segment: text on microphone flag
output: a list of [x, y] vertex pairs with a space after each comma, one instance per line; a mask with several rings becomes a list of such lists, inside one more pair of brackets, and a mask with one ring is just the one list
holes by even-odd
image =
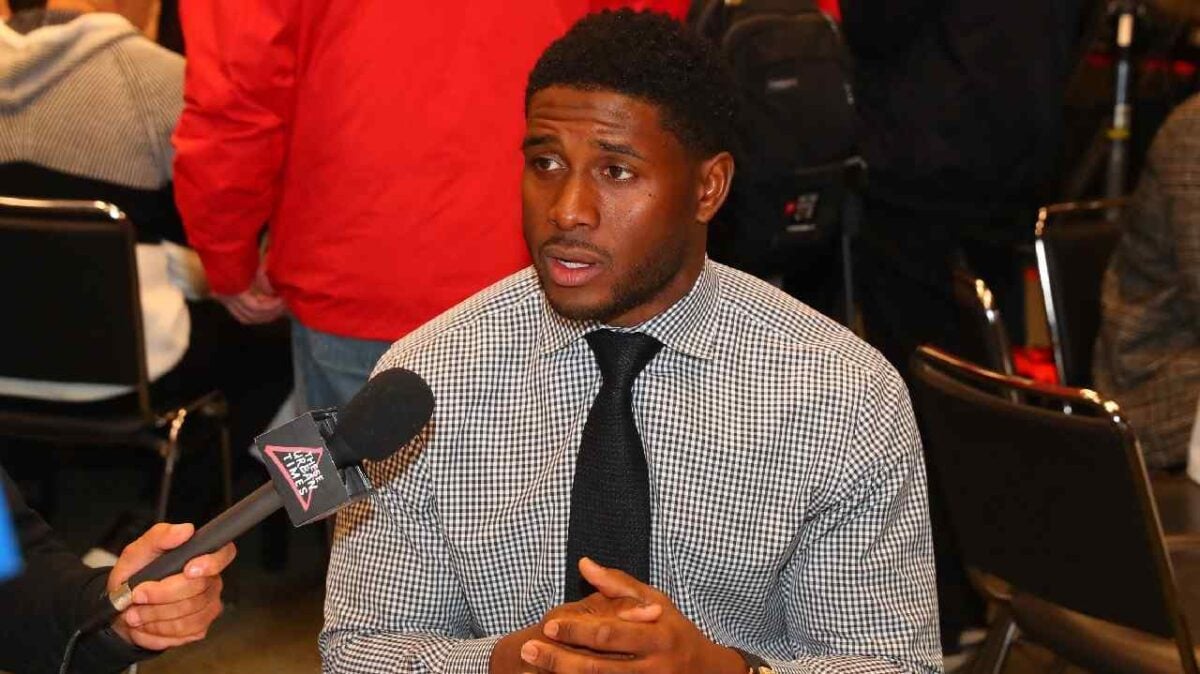
[[311, 504], [313, 494], [319, 487], [324, 478], [319, 465], [324, 452], [324, 447], [300, 447], [267, 445], [264, 449], [265, 453], [276, 466], [281, 474], [287, 481], [304, 511], [308, 511]]

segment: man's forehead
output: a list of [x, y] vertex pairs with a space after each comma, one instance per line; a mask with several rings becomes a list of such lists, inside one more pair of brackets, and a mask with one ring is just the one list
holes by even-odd
[[561, 86], [554, 86], [539, 91], [531, 98], [527, 115], [527, 125], [532, 126], [540, 122], [552, 123], [557, 122], [588, 121], [617, 130], [632, 130], [647, 123], [657, 124], [659, 116], [657, 106], [640, 99], [614, 91], [601, 89], [594, 90]]

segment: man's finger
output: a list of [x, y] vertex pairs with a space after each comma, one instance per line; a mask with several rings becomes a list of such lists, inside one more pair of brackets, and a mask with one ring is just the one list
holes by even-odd
[[152, 650], [161, 650], [193, 642], [205, 638], [209, 627], [222, 611], [222, 606], [218, 603], [206, 608], [203, 612], [175, 621], [163, 621], [152, 623], [144, 628], [134, 629], [129, 633], [133, 642], [140, 647]]
[[135, 631], [131, 633], [130, 637], [134, 644], [140, 648], [152, 651], [161, 651], [185, 645], [204, 638], [204, 633], [198, 636], [186, 638], [171, 638], [148, 634], [143, 632]]
[[128, 578], [167, 551], [179, 546], [191, 537], [194, 532], [194, 527], [191, 523], [177, 524], [157, 523], [137, 539], [125, 547], [110, 573], [108, 586], [110, 590], [125, 582]]
[[188, 578], [214, 577], [223, 572], [236, 557], [237, 550], [233, 543], [229, 543], [212, 553], [194, 558], [185, 565], [183, 573]]
[[275, 291], [265, 270], [265, 260], [260, 266], [257, 271], [253, 282], [252, 287], [261, 294], [272, 296], [276, 295]]
[[221, 579], [217, 578], [207, 580], [208, 585], [203, 592], [197, 595], [166, 604], [157, 604], [137, 605], [127, 610], [122, 616], [126, 624], [133, 628], [154, 631], [148, 626], [156, 622], [176, 620], [201, 613], [214, 604], [219, 604], [222, 587]]
[[180, 574], [176, 574], [160, 581], [147, 581], [134, 588], [133, 601], [134, 605], [163, 605], [185, 600], [203, 594], [213, 581], [209, 578], [188, 578]]
[[281, 301], [277, 301], [266, 304], [253, 300], [247, 302], [245, 306], [245, 313], [248, 318], [247, 322], [254, 324], [268, 323], [282, 316], [285, 310], [285, 306]]
[[654, 597], [654, 589], [620, 570], [604, 567], [584, 556], [579, 562], [579, 569], [583, 578], [602, 594], [611, 599], [624, 598], [632, 599], [644, 604], [650, 603]]
[[629, 622], [611, 615], [585, 615], [581, 616], [557, 618], [547, 621], [543, 628], [543, 633], [549, 638], [560, 644], [584, 648], [605, 653], [635, 655], [645, 655], [655, 651], [658, 637], [655, 626]]
[[243, 324], [249, 324], [252, 322], [245, 309], [236, 297], [224, 297], [219, 299], [234, 319]]
[[623, 620], [631, 622], [654, 622], [661, 618], [665, 610], [661, 604], [653, 603], [655, 604], [642, 605], [619, 610], [616, 616]]
[[[578, 610], [561, 614], [570, 616], [574, 613], [589, 613], [613, 615], [632, 622], [652, 622], [660, 618], [664, 610], [658, 603], [650, 604], [645, 604], [638, 600], [623, 597], [614, 599], [609, 598], [599, 592], [595, 592], [572, 605], [581, 607], [586, 610]], [[560, 616], [552, 613], [546, 616], [547, 620]]]
[[277, 296], [260, 294], [257, 290], [251, 290], [244, 295], [243, 300], [247, 308], [256, 313], [265, 315], [282, 309], [283, 303], [281, 299]]
[[569, 647], [545, 640], [531, 640], [522, 645], [520, 653], [522, 661], [532, 666], [558, 674], [629, 674], [635, 671], [634, 662], [630, 657], [581, 652], [573, 650]]

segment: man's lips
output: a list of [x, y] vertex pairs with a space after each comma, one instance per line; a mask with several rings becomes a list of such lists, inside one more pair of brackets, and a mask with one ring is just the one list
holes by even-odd
[[553, 244], [542, 247], [542, 253], [550, 281], [556, 285], [567, 287], [579, 287], [591, 281], [603, 271], [603, 258], [595, 252], [582, 248]]

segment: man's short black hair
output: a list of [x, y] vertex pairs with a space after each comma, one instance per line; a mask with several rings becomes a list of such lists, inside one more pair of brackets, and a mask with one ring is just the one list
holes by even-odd
[[526, 111], [532, 97], [541, 90], [554, 86], [610, 91], [643, 100], [659, 107], [664, 127], [675, 135], [690, 152], [709, 157], [723, 150], [733, 151], [736, 102], [732, 81], [722, 60], [712, 45], [666, 14], [622, 9], [591, 14], [578, 22], [562, 37], [551, 44], [541, 56], [530, 74], [525, 97]]

